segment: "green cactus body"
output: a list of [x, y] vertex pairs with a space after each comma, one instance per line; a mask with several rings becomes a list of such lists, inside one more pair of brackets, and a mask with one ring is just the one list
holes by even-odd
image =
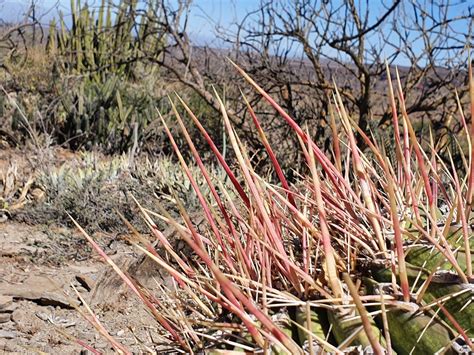
[[387, 318], [390, 335], [394, 349], [399, 354], [433, 354], [443, 349], [449, 349], [453, 336], [446, 327], [431, 317], [423, 314], [419, 315], [405, 311], [394, 309], [389, 309], [387, 313]]
[[[472, 302], [474, 298], [474, 285], [470, 284], [446, 283], [442, 283], [432, 282], [428, 288], [423, 298], [424, 301], [429, 304], [437, 300], [442, 299], [442, 303], [445, 308], [456, 320], [470, 338], [474, 338], [474, 303]], [[448, 318], [443, 312], [439, 312], [441, 318], [442, 318], [453, 327]], [[437, 309], [436, 305], [433, 309]]]
[[[365, 332], [362, 327], [362, 322], [360, 317], [354, 317], [358, 315], [356, 311], [352, 312], [346, 312], [344, 313], [336, 311], [328, 312], [328, 321], [332, 326], [332, 333], [338, 345], [342, 343], [351, 336], [354, 336], [354, 338], [350, 345], [359, 346], [366, 348], [371, 346], [370, 342]], [[374, 320], [371, 326], [373, 332], [376, 336], [381, 345], [385, 348], [386, 346], [386, 342], [379, 328], [376, 326]], [[360, 330], [355, 336], [354, 333], [358, 330]]]
[[[295, 312], [295, 319], [298, 324], [310, 331], [318, 337], [322, 339], [326, 339], [326, 336], [323, 325], [328, 320], [325, 320], [321, 312], [311, 309], [309, 319], [308, 319], [305, 307], [298, 307]], [[301, 345], [302, 344], [309, 340], [308, 334], [304, 331], [298, 327], [298, 337]]]

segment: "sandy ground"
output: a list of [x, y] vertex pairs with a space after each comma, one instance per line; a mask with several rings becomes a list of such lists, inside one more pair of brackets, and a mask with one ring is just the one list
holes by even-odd
[[[112, 350], [108, 342], [81, 315], [78, 309], [85, 310], [71, 285], [75, 286], [79, 293], [92, 307], [94, 311], [111, 335], [135, 352], [142, 352], [146, 345], [150, 349], [157, 349], [163, 342], [157, 324], [134, 295], [115, 281], [113, 286], [103, 278], [111, 275], [109, 267], [95, 257], [88, 258], [84, 261], [57, 259], [57, 247], [50, 233], [56, 233], [65, 239], [63, 230], [45, 232], [41, 226], [29, 226], [12, 222], [0, 224], [0, 352], [13, 353], [28, 353], [39, 351], [55, 354], [78, 353], [83, 349], [74, 338], [84, 342], [102, 352], [107, 352]], [[120, 263], [132, 252], [126, 245], [122, 244], [112, 251], [114, 260]]]
[[[114, 352], [107, 340], [80, 314], [87, 310], [74, 290], [73, 285], [112, 336], [134, 353], [157, 351], [161, 353], [174, 352], [162, 335], [163, 331], [137, 298], [128, 290], [105, 263], [91, 249], [81, 234], [73, 228], [41, 224], [33, 225], [18, 221], [13, 214], [7, 213], [5, 208], [0, 220], [0, 353], [11, 353], [26, 354], [42, 352], [53, 354], [89, 353], [80, 343], [85, 343], [102, 353]], [[97, 233], [93, 235], [117, 264], [127, 267], [139, 258], [132, 247], [117, 235]], [[33, 163], [39, 161], [33, 156], [26, 156], [16, 151], [0, 151], [0, 176], [4, 176], [13, 162], [26, 181], [34, 171]], [[168, 281], [152, 266], [138, 272], [138, 280], [152, 289], [159, 283]], [[65, 154], [56, 154], [59, 163], [69, 157]], [[29, 208], [27, 203], [23, 208]]]

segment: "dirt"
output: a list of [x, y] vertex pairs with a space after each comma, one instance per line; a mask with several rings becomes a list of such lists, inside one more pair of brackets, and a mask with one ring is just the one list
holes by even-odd
[[[162, 348], [162, 332], [137, 298], [119, 283], [104, 283], [104, 275], [110, 275], [109, 267], [92, 255], [85, 260], [79, 261], [66, 257], [60, 262], [55, 254], [57, 250], [53, 239], [39, 226], [30, 226], [13, 222], [0, 224], [0, 300], [0, 349], [5, 352], [28, 353], [32, 351], [40, 351], [54, 354], [65, 353], [79, 353], [83, 348], [73, 338], [83, 341], [100, 351], [111, 351], [109, 343], [81, 315], [78, 309], [85, 310], [78, 297], [74, 294], [71, 284], [75, 287], [81, 296], [92, 306], [93, 310], [110, 334], [134, 352], [142, 352], [146, 345], [150, 349]], [[124, 264], [124, 260], [131, 262], [136, 259], [130, 247], [122, 243], [111, 253], [116, 262]], [[77, 252], [85, 254], [86, 250]]]
[[[173, 352], [164, 335], [163, 331], [136, 296], [127, 289], [121, 281], [90, 247], [83, 236], [68, 223], [43, 223], [29, 224], [17, 217], [39, 202], [29, 195], [21, 207], [12, 212], [3, 207], [3, 217], [0, 221], [0, 353], [16, 353], [21, 354], [41, 352], [56, 354], [88, 353], [80, 343], [84, 343], [102, 353], [113, 352], [111, 345], [86, 319], [81, 313], [87, 313], [84, 303], [75, 292], [74, 288], [93, 311], [110, 335], [134, 353], [139, 353], [155, 351], [160, 353]], [[123, 237], [123, 233], [102, 232], [95, 230], [92, 236], [112, 259], [135, 276], [139, 282], [153, 291], [161, 283], [169, 284], [169, 278], [162, 275], [155, 265], [145, 263]], [[5, 175], [8, 168], [14, 162], [18, 169], [17, 176], [24, 176], [23, 180], [18, 180], [18, 191], [9, 195], [18, 199], [30, 175], [35, 177], [35, 168], [27, 155], [14, 151], [4, 152], [0, 153], [0, 177]], [[0, 198], [3, 189], [0, 184]]]

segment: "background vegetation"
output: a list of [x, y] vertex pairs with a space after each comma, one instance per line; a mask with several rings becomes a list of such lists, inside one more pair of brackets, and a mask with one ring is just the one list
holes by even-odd
[[[187, 30], [190, 2], [124, 0], [115, 2], [101, 1], [97, 8], [72, 0], [70, 24], [62, 14], [46, 28], [35, 19], [35, 2], [24, 24], [4, 25], [1, 40], [0, 136], [4, 147], [32, 145], [38, 151], [57, 144], [75, 151], [100, 151], [106, 154], [124, 154], [101, 165], [85, 153], [84, 165], [44, 171], [39, 182], [49, 189], [46, 200], [50, 208], [40, 210], [49, 219], [61, 209], [60, 219], [70, 218], [96, 252], [107, 262], [156, 319], [168, 345], [186, 352], [253, 351], [287, 353], [373, 351], [405, 354], [473, 351], [472, 254], [472, 211], [474, 191], [473, 131], [474, 84], [469, 54], [472, 13], [454, 13], [450, 2], [391, 1], [374, 18], [368, 1], [262, 1], [257, 11], [232, 27], [217, 27], [215, 35], [230, 46], [219, 48], [197, 47]], [[173, 279], [172, 285], [160, 285], [162, 292], [155, 296], [117, 266], [84, 228], [113, 230], [115, 217], [130, 231], [123, 237]], [[172, 226], [187, 248], [178, 252], [160, 230], [161, 224]], [[92, 312], [87, 318], [119, 353], [130, 351], [107, 333]], [[26, 182], [18, 195], [8, 188], [10, 198], [24, 199], [33, 182]], [[165, 155], [156, 163], [148, 161], [140, 152]], [[4, 186], [12, 186], [13, 169], [2, 180]], [[89, 205], [98, 205], [103, 214], [88, 213]], [[193, 216], [200, 213], [199, 227]]]
[[[0, 66], [4, 90], [0, 94], [2, 136], [18, 142], [27, 137], [47, 134], [50, 141], [75, 149], [101, 148], [108, 152], [133, 150], [164, 151], [161, 122], [156, 119], [156, 106], [166, 115], [170, 110], [165, 96], [176, 89], [191, 102], [198, 116], [206, 116], [206, 126], [220, 138], [217, 143], [221, 148], [224, 141], [222, 121], [217, 117], [218, 105], [212, 93], [212, 85], [222, 90], [231, 118], [237, 129], [245, 134], [257, 160], [262, 147], [249, 122], [249, 116], [240, 98], [241, 89], [262, 118], [262, 124], [270, 136], [282, 140], [277, 153], [288, 158], [288, 163], [295, 161], [294, 139], [287, 137], [281, 125], [259, 96], [244, 87], [224, 57], [230, 57], [239, 62], [270, 93], [274, 96], [299, 124], [308, 123], [316, 138], [327, 149], [330, 144], [330, 113], [327, 103], [335, 84], [339, 87], [343, 101], [365, 133], [384, 131], [392, 112], [387, 104], [385, 58], [390, 66], [398, 62], [400, 78], [407, 97], [407, 110], [416, 120], [415, 129], [426, 133], [428, 125], [443, 133], [438, 145], [446, 147], [462, 128], [454, 117], [457, 107], [456, 92], [462, 106], [466, 105], [467, 77], [464, 59], [472, 24], [470, 9], [458, 14], [456, 4], [396, 0], [380, 8], [380, 13], [374, 14], [367, 2], [343, 1], [339, 4], [323, 2], [263, 2], [255, 13], [248, 14], [241, 23], [216, 26], [216, 36], [228, 49], [195, 46], [188, 32], [188, 16], [193, 3], [182, 0], [173, 6], [164, 1], [133, 0], [116, 2], [102, 1], [92, 7], [78, 1], [71, 1], [69, 16], [61, 14], [47, 26], [42, 26], [34, 16], [35, 1], [22, 24], [2, 25]], [[450, 144], [451, 152], [456, 155], [456, 144]], [[358, 134], [358, 144], [365, 145]]]

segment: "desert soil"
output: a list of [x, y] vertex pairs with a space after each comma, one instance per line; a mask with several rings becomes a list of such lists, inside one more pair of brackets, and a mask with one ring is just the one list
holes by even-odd
[[[83, 342], [103, 353], [114, 351], [106, 340], [81, 314], [86, 309], [73, 287], [92, 309], [109, 333], [134, 353], [141, 353], [149, 351], [172, 352], [158, 325], [135, 296], [127, 290], [111, 270], [86, 243], [84, 238], [73, 226], [52, 224], [31, 224], [15, 217], [15, 213], [10, 213], [5, 209], [0, 215], [0, 353], [42, 353], [61, 354], [88, 353], [79, 342]], [[126, 268], [136, 264], [137, 256], [133, 248], [117, 235], [96, 232], [93, 237], [97, 239], [114, 261]], [[31, 171], [29, 160], [16, 151], [0, 151], [0, 176], [4, 175], [12, 162], [25, 172]], [[153, 289], [157, 284], [170, 281], [151, 265], [145, 270], [133, 270], [140, 282]], [[21, 209], [27, 209], [30, 204], [25, 204]]]

